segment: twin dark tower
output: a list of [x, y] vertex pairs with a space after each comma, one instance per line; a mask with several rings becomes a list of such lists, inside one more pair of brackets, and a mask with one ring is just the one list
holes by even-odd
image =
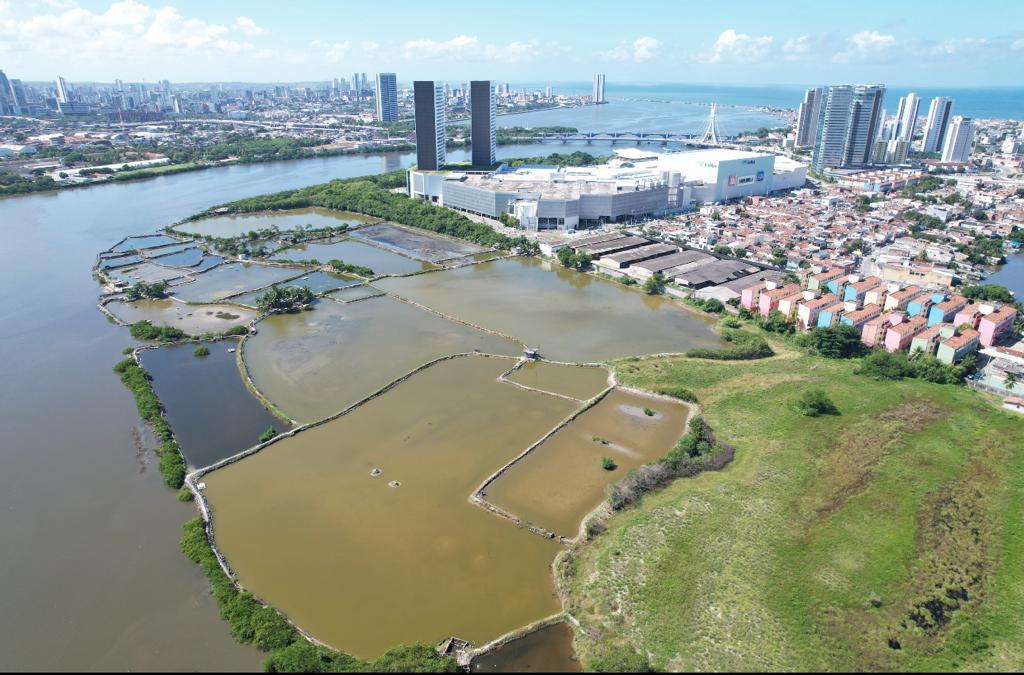
[[[439, 170], [446, 164], [445, 103], [444, 87], [433, 81], [414, 81], [414, 99], [417, 153], [417, 167], [421, 170]], [[474, 167], [491, 166], [496, 163], [496, 98], [494, 85], [489, 81], [472, 81], [470, 86], [471, 140], [471, 159]]]

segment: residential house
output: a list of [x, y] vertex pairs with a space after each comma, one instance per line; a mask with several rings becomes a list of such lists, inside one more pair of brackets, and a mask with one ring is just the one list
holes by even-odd
[[980, 332], [974, 329], [966, 329], [958, 335], [955, 335], [941, 342], [938, 347], [936, 354], [936, 358], [947, 364], [954, 364], [960, 361], [966, 356], [977, 351], [980, 344]]
[[903, 350], [908, 348], [914, 336], [923, 330], [927, 327], [927, 318], [921, 315], [918, 315], [891, 326], [886, 333], [884, 341], [884, 346], [887, 351], [892, 352]]
[[1011, 332], [1017, 315], [1016, 309], [1008, 304], [998, 310], [981, 318], [978, 324], [981, 345], [991, 346], [997, 342], [1003, 337]]

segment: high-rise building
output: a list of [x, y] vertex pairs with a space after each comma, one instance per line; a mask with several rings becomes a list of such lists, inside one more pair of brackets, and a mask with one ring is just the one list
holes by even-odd
[[548, 85], [545, 89], [545, 98], [549, 98], [548, 99], [552, 98], [553, 90], [552, 91], [552, 86]]
[[383, 122], [393, 122], [398, 120], [397, 81], [395, 73], [376, 73], [376, 112], [377, 120]]
[[491, 81], [471, 81], [470, 86], [471, 135], [471, 157], [473, 166], [490, 166], [496, 162], [496, 99], [495, 88]]
[[5, 115], [14, 114], [14, 105], [10, 82], [4, 72], [0, 69], [0, 115]]
[[358, 73], [354, 72], [353, 75], [351, 90], [354, 94], [358, 96], [360, 94], [359, 87], [360, 82]]
[[361, 92], [368, 90], [368, 85], [367, 76], [365, 72], [360, 74], [360, 86], [359, 88]]
[[62, 76], [58, 76], [56, 83], [56, 97], [58, 102], [62, 103], [66, 103], [70, 102], [70, 97], [66, 82]]
[[919, 112], [920, 99], [915, 93], [911, 92], [906, 96], [900, 98], [894, 126], [890, 140], [900, 140], [910, 142], [913, 138]]
[[936, 97], [931, 102], [928, 115], [924, 129], [924, 137], [922, 151], [930, 153], [942, 151], [954, 103], [952, 99], [944, 97]]
[[604, 73], [594, 74], [592, 97], [592, 101], [596, 104], [605, 102], [605, 77]]
[[437, 170], [443, 167], [446, 161], [446, 140], [444, 87], [432, 81], [414, 81], [414, 101], [417, 159], [417, 167], [422, 170]]
[[824, 92], [822, 87], [807, 89], [803, 102], [799, 106], [796, 132], [795, 147], [809, 147], [814, 145], [820, 113], [820, 108]]
[[969, 117], [955, 116], [949, 125], [942, 147], [942, 162], [956, 162], [960, 163], [969, 161], [974, 146], [976, 127]]
[[11, 79], [9, 82], [9, 101], [12, 108], [12, 113], [16, 115], [26, 113], [28, 108], [28, 103], [24, 86], [20, 79]]
[[837, 85], [828, 87], [824, 94], [821, 106], [813, 159], [813, 168], [820, 172], [827, 168], [841, 168], [865, 166], [871, 163], [882, 121], [885, 87], [881, 85]]

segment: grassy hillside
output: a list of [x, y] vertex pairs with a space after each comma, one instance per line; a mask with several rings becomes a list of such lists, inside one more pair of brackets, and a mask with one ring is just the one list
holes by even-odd
[[[728, 362], [681, 358], [623, 361], [616, 369], [622, 383], [648, 389], [677, 384], [696, 392], [704, 415], [722, 440], [736, 446], [736, 460], [722, 471], [682, 480], [610, 519], [609, 530], [576, 553], [561, 571], [571, 610], [583, 624], [577, 642], [585, 664], [599, 645], [631, 645], [648, 655], [654, 667], [676, 670], [1020, 669], [1024, 664], [1024, 421], [967, 388], [919, 381], [880, 382], [852, 373], [857, 363], [804, 356], [776, 343], [778, 356], [760, 361]], [[807, 418], [793, 408], [797, 397], [810, 386], [824, 389], [841, 414]]]

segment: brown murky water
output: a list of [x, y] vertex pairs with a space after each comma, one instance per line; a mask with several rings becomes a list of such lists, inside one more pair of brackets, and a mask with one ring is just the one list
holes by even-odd
[[582, 672], [582, 667], [575, 655], [572, 644], [573, 636], [572, 629], [567, 623], [559, 623], [541, 629], [504, 645], [493, 651], [472, 661], [471, 673], [507, 673], [530, 672], [544, 673], [557, 672]]
[[318, 302], [314, 311], [272, 316], [257, 324], [258, 334], [244, 342], [243, 355], [253, 381], [261, 392], [292, 417], [305, 421], [314, 421], [339, 411], [426, 362], [441, 356], [476, 350], [491, 353], [515, 355], [522, 350], [509, 340], [446, 320], [431, 313], [386, 296], [348, 304], [325, 300]]
[[147, 299], [131, 302], [112, 301], [106, 305], [107, 309], [120, 319], [130, 324], [142, 320], [148, 320], [154, 324], [176, 327], [192, 335], [198, 335], [209, 332], [216, 333], [225, 331], [236, 326], [246, 325], [256, 317], [256, 311], [230, 304], [191, 305], [170, 299]]
[[337, 227], [344, 225], [354, 226], [372, 222], [376, 219], [353, 213], [313, 207], [260, 213], [238, 214], [211, 217], [176, 225], [175, 230], [186, 233], [219, 237], [232, 237], [276, 226], [282, 231], [305, 227], [309, 224], [312, 228]]
[[352, 239], [343, 239], [338, 241], [328, 242], [315, 242], [300, 244], [282, 251], [271, 256], [273, 260], [286, 261], [317, 260], [322, 263], [335, 259], [351, 264], [368, 267], [376, 274], [405, 274], [438, 268], [434, 264], [414, 259], [383, 248]]
[[540, 349], [542, 356], [559, 361], [590, 362], [631, 355], [684, 351], [691, 348], [719, 346], [719, 340], [709, 324], [670, 300], [624, 287], [593, 276], [565, 269], [559, 265], [530, 258], [514, 258], [411, 277], [382, 279], [373, 285], [446, 314], [517, 338]]
[[[193, 671], [258, 670], [264, 654], [236, 643], [217, 610], [202, 572], [179, 552], [181, 523], [196, 515], [193, 505], [179, 503], [164, 485], [150, 451], [138, 456], [139, 421], [131, 395], [110, 370], [132, 342], [127, 330], [111, 323], [95, 307], [99, 288], [90, 275], [96, 254], [128, 235], [154, 231], [213, 204], [338, 178], [395, 170], [416, 161], [413, 153], [346, 156], [231, 166], [156, 178], [0, 199], [0, 233], [12, 254], [0, 268], [0, 284], [10, 292], [0, 293], [0, 453], [0, 571], [0, 668], [7, 670]], [[539, 154], [537, 147], [501, 146], [502, 157]], [[453, 161], [468, 157], [466, 152], [454, 153]]]
[[602, 367], [584, 367], [568, 366], [540, 361], [529, 361], [508, 376], [508, 380], [527, 386], [583, 400], [590, 399], [609, 386], [609, 371]]
[[304, 272], [303, 268], [265, 265], [253, 263], [228, 263], [194, 276], [194, 281], [171, 286], [167, 291], [184, 302], [209, 303], [220, 301], [232, 296], [302, 276]]
[[503, 384], [495, 378], [512, 363], [507, 359], [467, 357], [439, 363], [348, 415], [279, 442], [257, 454], [205, 476], [207, 496], [214, 510], [215, 538], [244, 586], [279, 608], [322, 641], [360, 656], [373, 657], [396, 643], [433, 642], [453, 634], [480, 644], [559, 610], [553, 591], [550, 566], [559, 546], [469, 503], [466, 499], [486, 476], [523, 450], [574, 409], [574, 403]]
[[[535, 525], [548, 529], [562, 536], [575, 537], [584, 516], [604, 499], [606, 485], [622, 477], [630, 470], [662, 455], [672, 448], [685, 431], [688, 409], [683, 403], [643, 397], [617, 389], [558, 432], [488, 487], [485, 495], [489, 501]], [[611, 457], [619, 467], [608, 472], [602, 466], [602, 457]], [[654, 411], [654, 416], [646, 416], [644, 407]]]

